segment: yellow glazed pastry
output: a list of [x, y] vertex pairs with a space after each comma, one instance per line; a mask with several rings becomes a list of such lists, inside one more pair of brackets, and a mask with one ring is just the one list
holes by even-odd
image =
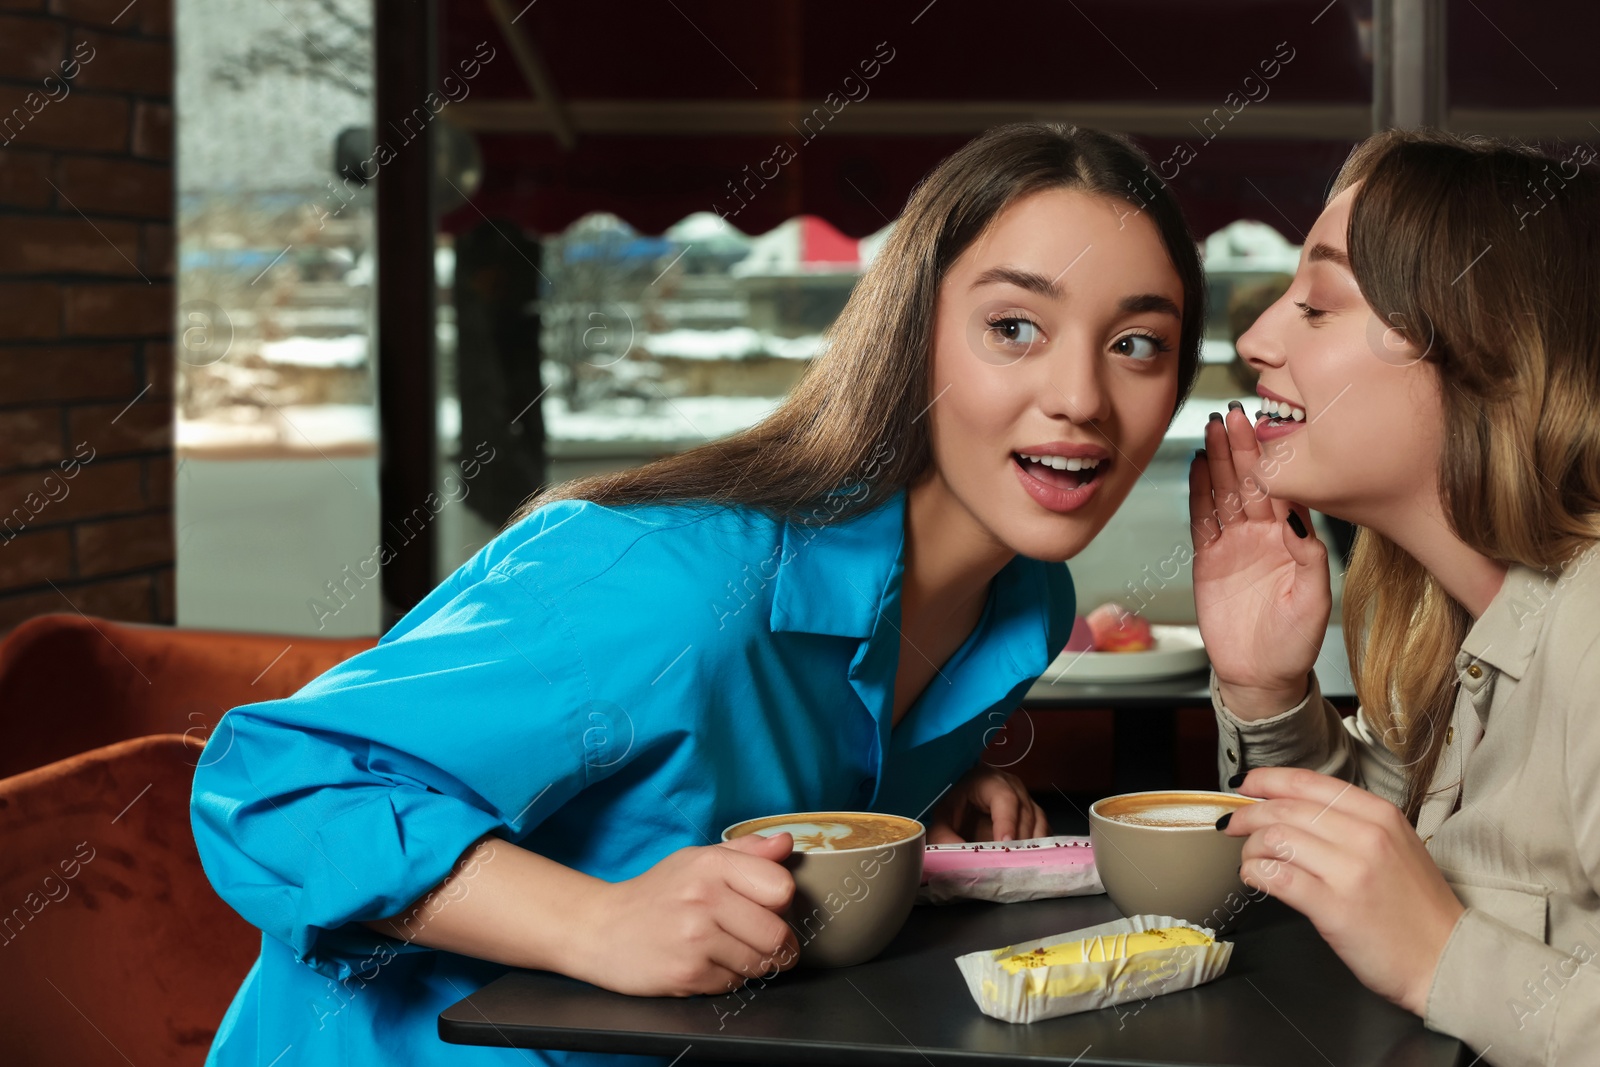
[[1233, 946], [1231, 942], [1215, 940], [1211, 932], [1167, 915], [1136, 915], [1125, 919], [956, 957], [956, 962], [979, 1009], [986, 1015], [1012, 1023], [1027, 1023], [1062, 1015], [1094, 1010], [1192, 988], [1215, 979], [1225, 971]]
[[1082, 940], [1065, 942], [1024, 952], [1011, 954], [997, 960], [997, 965], [1011, 975], [1032, 968], [1126, 959], [1139, 953], [1184, 946], [1212, 945], [1214, 939], [1201, 931], [1182, 927], [1162, 927], [1150, 931], [1090, 937]]

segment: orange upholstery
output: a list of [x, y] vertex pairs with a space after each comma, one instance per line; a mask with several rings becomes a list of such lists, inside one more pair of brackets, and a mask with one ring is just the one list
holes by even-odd
[[290, 695], [320, 673], [376, 643], [376, 638], [333, 639], [191, 630], [59, 614], [36, 617], [17, 626], [0, 644], [0, 711], [7, 743], [0, 747], [0, 779], [127, 738], [163, 733], [186, 735], [204, 742], [222, 714], [233, 706]]
[[188, 807], [194, 766], [204, 755], [199, 740], [170, 734], [129, 739], [0, 781], [0, 993], [0, 1060], [15, 1067], [72, 1064], [81, 1067], [199, 1065], [235, 991], [258, 954], [261, 935], [215, 895], [202, 869], [189, 827]]

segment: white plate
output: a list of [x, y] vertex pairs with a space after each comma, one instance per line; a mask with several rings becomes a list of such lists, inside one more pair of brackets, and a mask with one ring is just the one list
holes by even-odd
[[1197, 626], [1156, 624], [1151, 627], [1155, 648], [1147, 651], [1127, 652], [1061, 652], [1035, 684], [1042, 686], [1058, 683], [1090, 683], [1136, 681], [1180, 676], [1205, 669], [1209, 662]]

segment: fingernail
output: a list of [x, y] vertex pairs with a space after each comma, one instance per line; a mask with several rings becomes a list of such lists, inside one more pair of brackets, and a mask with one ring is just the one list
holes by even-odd
[[1194, 456], [1198, 459], [1205, 459], [1207, 454], [1205, 448], [1199, 448], [1195, 450]]
[[1013, 836], [1010, 834], [1002, 834], [1000, 838], [1001, 841], [1004, 842], [1013, 840]]
[[1228, 407], [1231, 411], [1236, 411], [1243, 412], [1243, 404], [1236, 400], [1229, 402]]
[[1227, 783], [1230, 788], [1236, 789], [1240, 787], [1245, 779], [1248, 772], [1239, 772], [1230, 777]]
[[1287, 521], [1289, 525], [1297, 537], [1304, 539], [1308, 536], [1308, 531], [1300, 518], [1296, 512], [1290, 510]]
[[1228, 812], [1223, 815], [1217, 820], [1215, 829], [1222, 831], [1226, 829], [1231, 818], [1232, 812]]
[[1218, 412], [1211, 412], [1208, 419], [1213, 422], [1222, 422], [1223, 418], [1222, 414]]

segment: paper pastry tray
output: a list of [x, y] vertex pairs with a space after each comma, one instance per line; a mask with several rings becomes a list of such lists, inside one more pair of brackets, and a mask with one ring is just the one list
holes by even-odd
[[1136, 1001], [1201, 985], [1223, 974], [1232, 952], [1232, 942], [1174, 947], [1138, 953], [1123, 959], [1030, 968], [1009, 974], [997, 961], [1020, 952], [1100, 935], [1135, 933], [1166, 927], [1197, 929], [1212, 937], [1212, 930], [1168, 916], [1140, 915], [1126, 919], [995, 949], [966, 954], [955, 959], [980, 1010], [995, 1018], [1014, 1023], [1024, 1023]]

